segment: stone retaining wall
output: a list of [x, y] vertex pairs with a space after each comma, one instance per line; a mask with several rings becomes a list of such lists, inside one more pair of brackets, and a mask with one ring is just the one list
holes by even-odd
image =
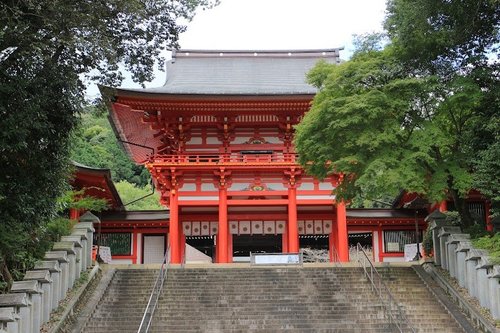
[[66, 294], [79, 278], [81, 273], [92, 266], [92, 246], [94, 230], [93, 223], [101, 223], [96, 216], [88, 212], [81, 216], [80, 221], [74, 227], [70, 236], [65, 236], [58, 242], [54, 243], [51, 251], [46, 252], [44, 258], [35, 264], [33, 270], [27, 271], [23, 281], [17, 281], [13, 283], [10, 293], [0, 295], [0, 333], [39, 333], [41, 326], [49, 320], [50, 313], [58, 307], [60, 301], [65, 298]]
[[474, 248], [470, 241], [470, 235], [462, 233], [459, 227], [449, 225], [444, 214], [435, 211], [426, 218], [429, 223], [429, 227], [432, 232], [432, 237], [434, 245], [434, 257], [435, 265], [447, 270], [453, 278], [455, 278], [460, 286], [468, 290], [469, 294], [478, 300], [481, 306], [490, 310], [492, 317], [496, 320], [500, 320], [500, 265], [495, 265], [490, 262], [488, 254], [486, 251]]

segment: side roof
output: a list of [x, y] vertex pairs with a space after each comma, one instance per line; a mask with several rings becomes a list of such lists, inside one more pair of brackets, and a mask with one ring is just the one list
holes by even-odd
[[123, 210], [124, 208], [123, 203], [111, 178], [111, 172], [109, 169], [89, 167], [74, 161], [72, 163], [75, 168], [74, 178], [72, 180], [72, 186], [79, 190], [81, 189], [85, 189], [85, 194], [98, 198], [103, 198], [107, 200], [112, 210]]
[[163, 87], [142, 89], [117, 89], [117, 92], [121, 91], [138, 92], [151, 94], [184, 95], [302, 95], [315, 94], [318, 90], [306, 82], [306, 75], [319, 60], [323, 60], [329, 63], [340, 63], [339, 53], [342, 48], [306, 50], [287, 50], [275, 51], [263, 50], [245, 51], [223, 50], [178, 50], [173, 53], [173, 58], [167, 64], [166, 82]]

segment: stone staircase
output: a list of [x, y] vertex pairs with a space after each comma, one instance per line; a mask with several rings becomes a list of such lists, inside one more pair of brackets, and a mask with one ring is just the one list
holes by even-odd
[[409, 267], [390, 267], [384, 268], [377, 268], [391, 292], [396, 299], [404, 308], [407, 318], [412, 326], [420, 333], [463, 333], [463, 331], [455, 321], [451, 317], [444, 307], [440, 304], [427, 288], [413, 268]]
[[[398, 331], [390, 325], [378, 300], [359, 267], [252, 267], [238, 267], [170, 268], [154, 318], [151, 333], [176, 333], [199, 332], [207, 333], [232, 332], [258, 333], [283, 331], [293, 333], [388, 333]], [[89, 333], [137, 332], [150, 292], [158, 270], [118, 270], [83, 331]], [[406, 311], [407, 318], [419, 333], [435, 332], [446, 333], [463, 332], [445, 310], [431, 294], [412, 268], [400, 268], [393, 267], [380, 270], [394, 296]]]
[[294, 332], [341, 332], [345, 333], [364, 332], [393, 332], [384, 317], [382, 308], [378, 305], [378, 301], [358, 268], [343, 269], [337, 268], [208, 268], [204, 269], [173, 269], [169, 271], [153, 322], [152, 332], [158, 333], [171, 332], [203, 332], [207, 333], [224, 332], [275, 332], [279, 331]]
[[158, 270], [146, 269], [130, 269], [126, 270], [117, 270], [107, 289], [99, 302], [97, 307], [86, 324], [82, 332], [89, 333], [112, 333], [116, 332], [125, 333], [136, 333], [140, 323], [151, 292], [152, 287], [158, 275]]

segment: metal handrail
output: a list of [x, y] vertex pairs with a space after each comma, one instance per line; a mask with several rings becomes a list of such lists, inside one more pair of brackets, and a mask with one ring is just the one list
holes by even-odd
[[168, 246], [167, 250], [163, 259], [161, 267], [150, 296], [145, 310], [139, 327], [137, 333], [146, 333], [149, 331], [152, 321], [152, 319], [158, 303], [158, 300], [162, 291], [163, 285], [167, 275], [168, 268], [170, 264], [170, 246]]
[[359, 242], [357, 245], [357, 259], [359, 263], [363, 268], [365, 275], [371, 283], [373, 289], [380, 300], [389, 319], [390, 324], [393, 323], [400, 333], [409, 332], [415, 333], [417, 332], [415, 328], [411, 326], [402, 308], [395, 299], [387, 286]]

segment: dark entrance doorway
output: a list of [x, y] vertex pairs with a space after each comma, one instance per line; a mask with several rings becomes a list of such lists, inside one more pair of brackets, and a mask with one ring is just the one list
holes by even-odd
[[[233, 235], [233, 258], [244, 257], [250, 257], [250, 252], [255, 253], [282, 253], [282, 235]], [[239, 261], [236, 258], [235, 261]]]
[[349, 247], [356, 247], [358, 243], [366, 249], [369, 248], [370, 250], [373, 246], [373, 233], [371, 232], [356, 232], [354, 233], [349, 233], [348, 236], [348, 243]]
[[351, 261], [357, 261], [357, 252], [356, 248], [358, 243], [362, 246], [366, 254], [375, 261], [375, 253], [373, 247], [373, 232], [351, 232], [348, 234], [349, 256]]
[[188, 244], [204, 254], [212, 258], [212, 261], [215, 262], [214, 258], [215, 252], [214, 240], [212, 236], [186, 236], [186, 244]]
[[301, 235], [299, 236], [300, 244], [300, 248], [309, 248], [317, 250], [326, 250], [328, 253], [329, 243], [329, 235]]
[[304, 262], [310, 262], [308, 263], [317, 262], [329, 262], [329, 235], [299, 235], [300, 249], [302, 253]]

